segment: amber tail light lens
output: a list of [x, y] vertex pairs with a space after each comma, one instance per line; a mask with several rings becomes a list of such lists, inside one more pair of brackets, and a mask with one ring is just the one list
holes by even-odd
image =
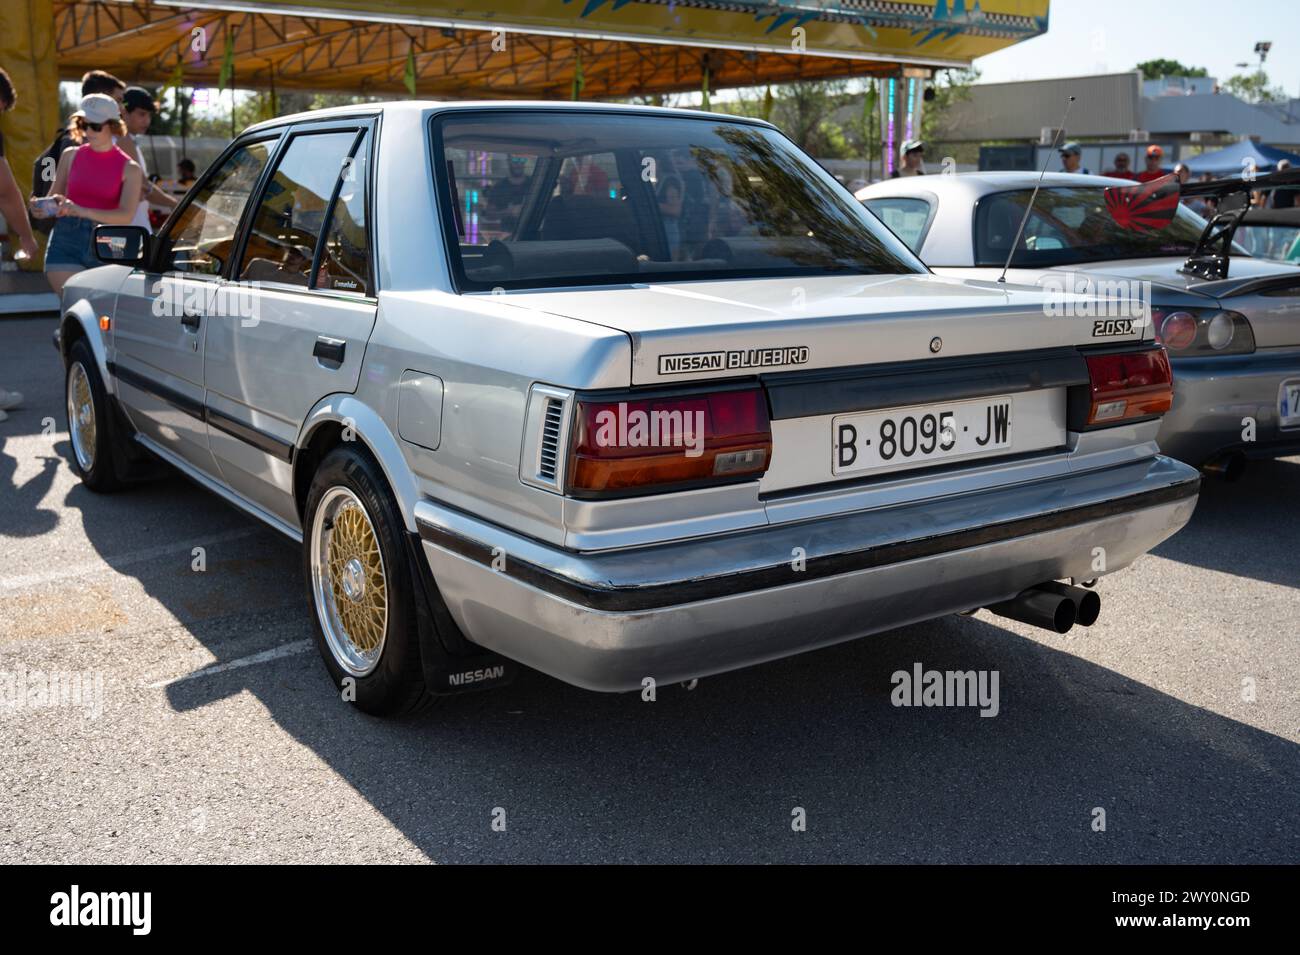
[[772, 454], [772, 437], [766, 397], [761, 387], [643, 398], [599, 399], [577, 397], [565, 490], [580, 496], [614, 496], [681, 489], [755, 479], [767, 471]]
[[1172, 376], [1168, 356], [1163, 346], [1132, 352], [1124, 352], [1086, 356], [1090, 380], [1090, 406], [1086, 421], [1087, 425], [1107, 425], [1166, 413], [1172, 406]]

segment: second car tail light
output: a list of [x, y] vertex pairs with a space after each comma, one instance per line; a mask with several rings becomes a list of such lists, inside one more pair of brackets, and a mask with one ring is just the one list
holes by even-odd
[[1162, 346], [1138, 350], [1086, 355], [1089, 376], [1087, 416], [1082, 424], [1086, 426], [1103, 426], [1165, 414], [1172, 405], [1172, 375], [1167, 353]]
[[1248, 354], [1255, 351], [1255, 343], [1252, 327], [1245, 316], [1235, 311], [1215, 309], [1152, 307], [1152, 316], [1156, 341], [1165, 346], [1173, 358]]
[[647, 397], [577, 397], [565, 490], [579, 496], [612, 496], [672, 490], [758, 478], [767, 470], [771, 459], [772, 437], [765, 392], [758, 387]]

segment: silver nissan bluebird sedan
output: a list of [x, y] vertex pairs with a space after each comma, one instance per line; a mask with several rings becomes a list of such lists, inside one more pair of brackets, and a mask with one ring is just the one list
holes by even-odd
[[345, 697], [371, 713], [402, 713], [440, 695], [501, 685], [523, 664], [591, 690], [619, 691], [713, 674], [954, 612], [984, 608], [1060, 632], [1099, 613], [1095, 579], [1123, 568], [1187, 523], [1197, 499], [1198, 472], [1158, 454], [1154, 436], [1172, 400], [1169, 361], [1144, 324], [1098, 335], [1091, 322], [1048, 318], [1042, 291], [935, 276], [832, 179], [769, 124], [702, 113], [627, 107], [409, 102], [328, 110], [274, 120], [248, 129], [199, 180], [156, 237], [130, 227], [99, 227], [96, 251], [106, 263], [67, 284], [57, 345], [64, 357], [73, 466], [91, 490], [108, 491], [164, 462], [302, 545], [303, 573], [324, 663]]
[[[1037, 172], [987, 172], [892, 179], [862, 189], [855, 195], [893, 228], [934, 272], [955, 277], [994, 280], [1000, 274], [1015, 243], [1008, 280], [1087, 294], [1112, 306], [1142, 301], [1157, 338], [1168, 350], [1175, 377], [1174, 404], [1159, 430], [1159, 448], [1173, 457], [1235, 478], [1248, 460], [1300, 453], [1300, 266], [1250, 255], [1240, 246], [1225, 248], [1214, 268], [1206, 268], [1206, 221], [1180, 201], [1175, 182], [1142, 184], [1101, 176], [1048, 172], [1036, 196]], [[1184, 187], [1185, 194], [1212, 194], [1235, 187], [1228, 182]], [[1130, 315], [1101, 311], [1093, 319], [1124, 321]], [[1017, 242], [1017, 231], [1028, 207], [1030, 211]]]

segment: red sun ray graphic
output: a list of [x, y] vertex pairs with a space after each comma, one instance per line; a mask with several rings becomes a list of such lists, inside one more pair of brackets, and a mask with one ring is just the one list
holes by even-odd
[[1178, 181], [1174, 175], [1168, 175], [1159, 179], [1127, 186], [1107, 187], [1104, 192], [1107, 209], [1115, 222], [1122, 229], [1140, 232], [1153, 232], [1163, 230], [1172, 221], [1179, 203]]

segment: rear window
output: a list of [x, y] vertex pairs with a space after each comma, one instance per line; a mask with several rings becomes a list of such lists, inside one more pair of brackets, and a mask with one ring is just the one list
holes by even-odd
[[921, 272], [925, 268], [845, 192], [781, 135], [766, 127], [714, 119], [588, 112], [487, 110], [450, 113], [434, 121], [434, 144], [440, 193], [458, 286], [466, 291], [715, 278]]
[[[1151, 189], [1146, 184], [1112, 187], [1056, 187], [1040, 189], [1010, 264], [1020, 267], [1046, 267], [1112, 259], [1185, 256], [1193, 252], [1206, 222], [1179, 202], [1176, 188]], [[1033, 190], [1027, 189], [987, 195], [977, 204], [975, 216], [975, 244], [976, 266], [1003, 266]]]
[[931, 204], [927, 200], [913, 197], [869, 198], [863, 202], [888, 228], [904, 242], [911, 251], [918, 252], [925, 236], [931, 213]]

